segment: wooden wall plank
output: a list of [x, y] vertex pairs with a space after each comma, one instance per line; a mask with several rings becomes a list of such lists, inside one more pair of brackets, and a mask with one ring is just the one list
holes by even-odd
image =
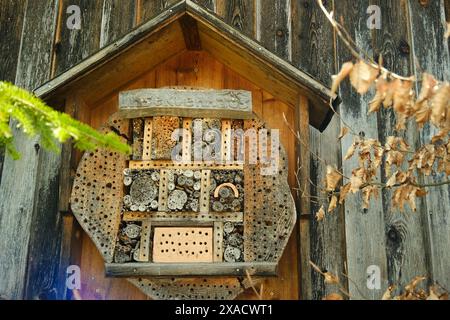
[[[292, 0], [292, 15], [291, 19], [292, 25], [292, 63], [300, 69], [309, 73], [324, 84], [331, 85], [331, 76], [334, 69], [334, 48], [333, 29], [315, 1]], [[327, 0], [327, 9], [332, 10], [332, 2]], [[364, 11], [356, 13], [359, 15]]]
[[131, 30], [135, 24], [136, 20], [136, 0], [104, 0], [103, 6], [102, 23], [100, 42], [100, 47], [103, 47], [113, 42]]
[[[55, 76], [75, 65], [100, 48], [101, 37], [104, 45], [113, 40], [125, 29], [125, 20], [131, 21], [131, 18], [122, 17], [119, 23], [113, 20], [118, 13], [115, 1], [98, 1], [78, 0], [74, 1], [62, 0], [61, 3], [58, 33], [56, 37], [54, 63]], [[63, 230], [60, 231], [62, 239], [60, 268], [59, 272], [61, 276], [66, 277], [65, 270], [70, 263], [80, 265], [81, 255], [81, 228], [72, 216], [64, 216]], [[88, 121], [90, 117], [90, 110], [86, 110], [84, 102], [74, 95], [73, 99], [69, 103], [73, 104], [68, 106], [66, 111], [73, 112], [73, 116], [83, 121]], [[69, 176], [74, 164], [82, 153], [74, 151], [71, 145], [63, 145], [64, 155], [61, 174], [67, 176], [65, 171], [69, 170]], [[66, 26], [69, 15], [66, 8], [71, 5], [78, 5], [81, 10], [81, 30], [71, 30]], [[67, 199], [60, 199], [59, 209], [63, 211], [62, 214], [70, 214]], [[71, 189], [71, 179], [65, 181], [61, 180], [63, 196], [67, 193], [67, 185]], [[64, 299], [67, 293], [62, 292]], [[71, 292], [66, 297], [71, 298]], [[78, 239], [73, 236], [78, 234]], [[127, 14], [131, 14], [130, 9]], [[70, 254], [70, 258], [65, 257]]]
[[309, 147], [309, 108], [308, 101], [305, 97], [299, 96], [299, 100], [295, 112], [295, 131], [301, 140], [297, 140], [295, 145], [296, 153], [296, 157], [297, 181], [296, 185], [297, 189], [295, 194], [296, 198], [297, 213], [299, 222], [298, 248], [300, 259], [299, 265], [300, 279], [300, 296], [302, 300], [311, 299], [314, 291], [312, 280], [313, 274], [310, 267], [309, 262], [312, 259], [311, 254], [311, 219], [309, 215], [311, 209], [310, 194], [311, 196], [310, 175], [310, 161], [311, 159]]
[[[381, 199], [375, 199], [371, 202], [369, 210], [363, 210], [361, 194], [348, 196], [345, 205], [345, 220], [347, 253], [348, 275], [352, 280], [349, 284], [350, 295], [357, 299], [365, 298], [374, 299], [379, 299], [383, 293], [382, 289], [378, 290], [371, 290], [366, 286], [368, 277], [367, 268], [372, 265], [379, 267], [381, 274], [381, 288], [387, 288], [387, 264], [385, 246], [384, 214]], [[340, 108], [341, 117], [345, 123], [349, 123], [356, 132], [368, 138], [378, 138], [378, 129], [376, 119], [367, 115], [368, 103], [370, 99], [369, 95], [361, 96], [350, 87], [349, 82], [341, 84], [340, 95], [343, 102]], [[366, 19], [362, 19], [369, 5], [369, 0], [364, 0], [356, 2], [335, 1], [335, 12], [337, 20], [343, 19], [346, 28], [359, 47], [367, 51], [372, 52], [371, 44], [372, 40], [371, 30], [367, 28]], [[337, 60], [339, 68], [343, 63], [353, 58], [342, 42], [338, 40], [337, 45]], [[353, 169], [358, 167], [357, 156], [350, 160], [344, 161], [343, 166], [344, 175], [350, 177]], [[349, 135], [342, 140], [342, 157], [344, 157], [353, 140], [353, 136]]]
[[[103, 5], [103, 1], [79, 0], [62, 0], [62, 16], [60, 28], [60, 41], [56, 45], [56, 76], [69, 68], [75, 65], [100, 48], [100, 38], [102, 22]], [[80, 7], [81, 11], [81, 29], [69, 29], [67, 26], [67, 19], [71, 16], [67, 12], [67, 8], [72, 5], [76, 5]]]
[[195, 0], [193, 1], [204, 7], [214, 12], [216, 7], [216, 0]]
[[[417, 275], [428, 275], [430, 271], [429, 245], [427, 227], [427, 216], [423, 214], [417, 214], [408, 208], [402, 213], [392, 207], [392, 190], [382, 190], [382, 196], [385, 225], [386, 248], [388, 279], [389, 284], [398, 284], [397, 293]], [[371, 2], [381, 8], [382, 28], [378, 30], [374, 28], [374, 50], [375, 56], [382, 55], [385, 67], [392, 71], [405, 76], [412, 74], [411, 68], [414, 60], [411, 55], [410, 44], [408, 37], [408, 9], [405, 2], [401, 1], [376, 0]], [[382, 108], [378, 114], [378, 138], [384, 146], [388, 136], [399, 134], [404, 137], [408, 144], [412, 146], [417, 145], [419, 141], [418, 129], [414, 122], [408, 123], [406, 132], [396, 132], [395, 115], [392, 109]], [[424, 212], [425, 207], [423, 201], [419, 200], [418, 207], [418, 212]], [[385, 177], [383, 165], [381, 179], [385, 183], [389, 177]], [[372, 114], [371, 119], [377, 116]]]
[[[421, 70], [425, 70], [434, 75], [440, 80], [448, 80], [450, 77], [450, 57], [448, 44], [448, 40], [444, 38], [445, 28], [445, 14], [444, 1], [429, 1], [426, 5], [422, 6], [419, 2], [409, 1], [408, 6], [410, 17], [412, 52], [420, 68], [415, 65], [415, 73], [419, 79]], [[429, 223], [429, 233], [431, 238], [432, 280], [436, 281], [446, 288], [450, 287], [450, 274], [448, 271], [450, 263], [450, 255], [448, 249], [450, 246], [450, 222], [448, 218], [448, 208], [450, 208], [450, 185], [430, 189], [426, 197], [426, 212], [421, 213], [427, 215]], [[421, 143], [427, 143], [433, 135], [438, 132], [435, 128], [425, 127], [421, 133]], [[438, 175], [433, 177], [428, 177], [424, 179], [426, 183], [441, 181], [448, 179], [443, 175]]]
[[[265, 278], [263, 283], [264, 291], [263, 295], [265, 299], [297, 300], [299, 297], [299, 275], [298, 273], [300, 260], [298, 252], [298, 241], [299, 227], [296, 225], [291, 236], [278, 265], [278, 278]], [[295, 177], [296, 167], [296, 157], [294, 145], [295, 141], [289, 129], [284, 120], [283, 114], [285, 115], [290, 127], [294, 127], [295, 119], [295, 110], [283, 103], [282, 103], [266, 92], [263, 92], [262, 105], [260, 109], [254, 102], [254, 107], [255, 111], [261, 110], [261, 116], [269, 128], [279, 130], [281, 143], [285, 149], [287, 155], [288, 167], [288, 180], [291, 190], [296, 187], [296, 181]]]
[[180, 2], [182, 0], [137, 0], [140, 1], [140, 2], [138, 10], [141, 11], [138, 13], [140, 17], [138, 23], [143, 23], [158, 15], [160, 13], [165, 9], [171, 6], [176, 3]]
[[[2, 9], [0, 12], [0, 34], [2, 34], [2, 40], [0, 43], [0, 80], [14, 82], [16, 75], [16, 70], [20, 47], [23, 23], [24, 13], [26, 5], [26, 1], [0, 0], [0, 6]], [[4, 148], [0, 148], [0, 184], [1, 182], [1, 174], [3, 166], [4, 156]]]
[[21, 40], [24, 15], [26, 5], [26, 1], [5, 0], [1, 0], [0, 3], [2, 10], [0, 10], [0, 34], [2, 34], [2, 40], [0, 44], [0, 79], [12, 82], [14, 82], [16, 74], [16, 70], [18, 59]]
[[[4, 280], [0, 284], [0, 295], [10, 299], [49, 297], [58, 297], [55, 280], [55, 273], [59, 250], [59, 238], [58, 234], [59, 224], [55, 207], [47, 206], [47, 202], [55, 202], [58, 194], [58, 185], [57, 176], [59, 155], [47, 153], [40, 148], [38, 139], [29, 139], [14, 124], [15, 145], [23, 157], [17, 162], [7, 156], [4, 166], [2, 183], [0, 187], [0, 251], [2, 255], [0, 266], [0, 271]], [[20, 86], [29, 89], [34, 89], [48, 79], [50, 75], [51, 56], [57, 12], [57, 2], [50, 0], [38, 2], [28, 1], [26, 10], [21, 51], [20, 51], [16, 82]]]
[[255, 22], [255, 4], [254, 0], [216, 0], [216, 13], [226, 21], [227, 23], [251, 38], [255, 38], [256, 33]]
[[[340, 120], [335, 116], [325, 131], [321, 133], [313, 128], [309, 129], [309, 144], [311, 153], [319, 155], [320, 159], [311, 155], [310, 172], [311, 186], [310, 190], [311, 198], [310, 214], [312, 214], [311, 220], [307, 220], [301, 223], [310, 223], [310, 255], [309, 259], [318, 265], [332, 272], [339, 274], [345, 271], [346, 252], [345, 247], [345, 220], [342, 207], [335, 214], [329, 216], [324, 221], [318, 222], [314, 220], [314, 215], [322, 205], [327, 206], [326, 195], [320, 190], [323, 190], [327, 163], [341, 167], [341, 147], [337, 139], [340, 129]], [[336, 73], [335, 60], [335, 48], [333, 36], [333, 31], [321, 10], [314, 1], [309, 2], [296, 0], [292, 0], [292, 60], [295, 65], [311, 73], [321, 81], [328, 84], [331, 82], [331, 75]], [[302, 275], [303, 280], [302, 299], [320, 299], [336, 290], [333, 286], [325, 285], [323, 277], [306, 264], [304, 272], [309, 272], [308, 276]], [[328, 9], [332, 9], [332, 2], [327, 2]], [[347, 283], [345, 278], [341, 277], [345, 287]]]
[[290, 23], [291, 0], [286, 0], [264, 1], [260, 1], [259, 17], [257, 27], [258, 29], [258, 40], [269, 50], [275, 53], [279, 56], [287, 60], [290, 60], [290, 56], [291, 50], [290, 46], [291, 42]]

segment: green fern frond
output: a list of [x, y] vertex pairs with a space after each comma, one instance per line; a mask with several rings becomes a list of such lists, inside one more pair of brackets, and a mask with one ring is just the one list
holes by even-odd
[[57, 111], [48, 106], [41, 100], [25, 90], [6, 82], [0, 82], [0, 146], [4, 146], [9, 154], [15, 159], [20, 156], [14, 146], [14, 137], [9, 123], [9, 119], [13, 119], [15, 124], [24, 132], [31, 137], [39, 135], [43, 147], [49, 150], [58, 151], [58, 142], [62, 143], [72, 139], [76, 147], [81, 150], [94, 150], [97, 148], [105, 148], [127, 154], [131, 154], [131, 149], [129, 145], [123, 142], [119, 136], [113, 133], [102, 134], [89, 126], [78, 121], [66, 114]]

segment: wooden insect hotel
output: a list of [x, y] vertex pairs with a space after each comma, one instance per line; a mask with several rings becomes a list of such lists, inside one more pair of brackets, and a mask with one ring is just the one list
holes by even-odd
[[132, 146], [132, 154], [128, 156], [101, 149], [67, 159], [67, 189], [61, 191], [60, 202], [72, 212], [90, 240], [83, 240], [80, 250], [82, 270], [98, 275], [100, 270], [113, 281], [122, 281], [117, 277], [124, 277], [153, 299], [234, 299], [244, 290], [246, 277], [276, 277], [281, 258], [295, 227], [301, 201], [292, 190], [296, 183], [294, 174], [306, 159], [305, 152], [291, 131], [306, 133], [310, 124], [322, 131], [331, 119], [329, 104], [336, 101], [330, 91], [312, 78], [233, 29], [208, 11], [190, 1], [177, 4], [41, 87], [35, 93], [53, 105], [65, 104], [65, 111], [105, 132], [117, 133]]

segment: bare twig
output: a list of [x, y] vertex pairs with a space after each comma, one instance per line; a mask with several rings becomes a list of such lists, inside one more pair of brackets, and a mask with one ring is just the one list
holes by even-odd
[[366, 58], [362, 55], [355, 49], [356, 45], [353, 41], [349, 34], [344, 27], [335, 20], [332, 13], [327, 10], [323, 4], [322, 0], [317, 0], [318, 5], [325, 15], [333, 27], [339, 37], [350, 51], [353, 56], [358, 59], [366, 61], [370, 65], [375, 68], [387, 74], [393, 78], [396, 78], [405, 81], [415, 81], [415, 76], [405, 77], [397, 74], [385, 68], [377, 63], [365, 52]]

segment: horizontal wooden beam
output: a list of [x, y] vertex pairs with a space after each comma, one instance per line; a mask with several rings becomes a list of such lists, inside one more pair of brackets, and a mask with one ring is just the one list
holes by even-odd
[[123, 215], [123, 221], [149, 221], [154, 225], [163, 224], [168, 225], [175, 222], [178, 225], [182, 224], [203, 223], [209, 223], [230, 221], [231, 222], [243, 222], [243, 212], [219, 213], [208, 213], [186, 212], [169, 212], [171, 213], [163, 212], [125, 212]]
[[240, 90], [186, 90], [164, 89], [138, 89], [134, 90], [121, 92], [119, 96], [119, 111], [122, 116], [126, 118], [146, 117], [155, 116], [173, 116], [194, 118], [199, 117], [212, 117], [230, 119], [253, 119], [251, 92]]
[[255, 262], [247, 263], [242, 263], [167, 263], [136, 263], [114, 264], [116, 263], [105, 264], [105, 275], [108, 277], [152, 276], [153, 277], [164, 276], [182, 277], [205, 276], [246, 276], [247, 272], [253, 276], [277, 276], [277, 263], [273, 262]]
[[164, 160], [156, 160], [152, 161], [129, 161], [129, 168], [135, 170], [161, 169], [171, 169], [200, 170], [243, 170], [243, 164], [208, 164], [208, 162], [203, 162], [181, 163], [177, 163], [172, 161]]

